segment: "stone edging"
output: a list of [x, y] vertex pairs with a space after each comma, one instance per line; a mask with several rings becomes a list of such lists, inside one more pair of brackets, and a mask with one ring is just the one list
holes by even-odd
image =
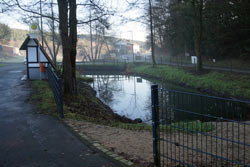
[[68, 122], [64, 120], [63, 122], [68, 126], [83, 139], [85, 140], [96, 149], [102, 152], [112, 159], [116, 160], [117, 161], [118, 161], [126, 166], [133, 166], [134, 164], [134, 163], [128, 160], [127, 160], [123, 157], [118, 155], [111, 151], [107, 149], [95, 140], [85, 134], [81, 132], [80, 134], [79, 131], [76, 127], [73, 127], [67, 123]]

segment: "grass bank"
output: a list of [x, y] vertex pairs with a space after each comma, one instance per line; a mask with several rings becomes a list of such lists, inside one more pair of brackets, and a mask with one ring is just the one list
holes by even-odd
[[50, 89], [49, 84], [47, 81], [43, 81], [37, 80], [36, 81], [32, 81], [31, 84], [32, 89], [32, 93], [31, 97], [33, 101], [36, 106], [38, 112], [40, 113], [57, 116], [59, 119], [58, 113], [57, 115], [57, 110], [53, 95], [52, 91]]
[[77, 70], [76, 72], [76, 78], [78, 81], [87, 82], [85, 83], [90, 83], [94, 81], [94, 79], [90, 77], [88, 77], [81, 75]]
[[[177, 132], [177, 131], [189, 133], [196, 133], [205, 132], [209, 132], [215, 129], [215, 126], [212, 124], [207, 122], [193, 121], [181, 121], [179, 122], [172, 123], [169, 125], [160, 125], [160, 131], [165, 132]], [[132, 124], [116, 123], [112, 123], [114, 124], [110, 124], [110, 126], [115, 127], [117, 127], [130, 130], [143, 130], [152, 131], [152, 127], [151, 125], [143, 124]]]
[[5, 64], [0, 64], [0, 68], [1, 67], [5, 66]]
[[[82, 78], [84, 79], [79, 79], [78, 84], [78, 94], [74, 96], [70, 97], [64, 97], [64, 112], [65, 118], [70, 118], [70, 119], [90, 121], [90, 122], [104, 124], [110, 124], [118, 122], [123, 123], [133, 123], [133, 121], [124, 117], [122, 117], [116, 114], [107, 106], [98, 99], [95, 95], [95, 91], [89, 86], [85, 83], [82, 82], [83, 80], [89, 83], [90, 79], [86, 78]], [[38, 80], [31, 82], [32, 92], [31, 98], [36, 106], [38, 112], [44, 114], [53, 115], [59, 117], [58, 115], [56, 106], [52, 92], [47, 81], [42, 81]]]
[[130, 67], [130, 71], [142, 75], [144, 75], [165, 81], [169, 81], [174, 83], [183, 85], [197, 89], [201, 90], [205, 90], [210, 93], [214, 93], [226, 96], [248, 99], [250, 98], [250, 76], [243, 74], [225, 72], [207, 71], [205, 73], [199, 74], [189, 70], [165, 65], [158, 65], [153, 68], [152, 65], [141, 65], [139, 66], [134, 66]]

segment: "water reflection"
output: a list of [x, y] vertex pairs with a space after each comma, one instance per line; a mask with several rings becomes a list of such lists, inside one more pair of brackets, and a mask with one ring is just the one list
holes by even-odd
[[[197, 120], [202, 121], [209, 121], [218, 119], [223, 120], [231, 119], [236, 120], [242, 120], [243, 118], [247, 118], [246, 114], [249, 113], [249, 106], [245, 106], [241, 104], [218, 98], [212, 98], [205, 95], [204, 96], [193, 94], [195, 91], [190, 90], [170, 84], [162, 83], [158, 83], [160, 88], [159, 97], [160, 118], [166, 121], [165, 123], [183, 121]], [[143, 122], [150, 123], [151, 121], [151, 88], [152, 82], [137, 76], [115, 75], [86, 75], [95, 79], [91, 86], [97, 91], [97, 95], [104, 103], [108, 105], [118, 114], [133, 119], [140, 118]], [[192, 93], [182, 93], [184, 92], [194, 92]]]
[[164, 120], [163, 124], [169, 124], [175, 122], [186, 121], [190, 121], [197, 120], [202, 122], [215, 121], [219, 121], [240, 120], [244, 121], [248, 119], [249, 111], [249, 105], [243, 102], [235, 100], [231, 100], [226, 98], [213, 97], [211, 96], [185, 92], [174, 90], [164, 89], [159, 92], [159, 98], [160, 118]]
[[97, 91], [97, 95], [103, 102], [111, 107], [117, 114], [125, 116], [132, 119], [140, 118], [145, 122], [149, 122], [151, 119], [151, 92], [150, 90], [151, 82], [136, 76], [114, 75], [86, 75], [95, 79], [93, 83], [92, 82], [92, 87]]

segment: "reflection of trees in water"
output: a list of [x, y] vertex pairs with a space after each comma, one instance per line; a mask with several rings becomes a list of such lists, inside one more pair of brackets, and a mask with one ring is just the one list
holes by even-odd
[[173, 122], [184, 121], [198, 120], [203, 122], [227, 119], [236, 120], [242, 120], [246, 118], [246, 113], [249, 108], [240, 102], [227, 99], [223, 98], [220, 98], [192, 93], [170, 90], [159, 89], [159, 107], [160, 111], [159, 112], [160, 122], [164, 124]]
[[145, 102], [144, 103], [145, 105], [143, 109], [144, 110], [146, 114], [144, 120], [143, 121], [147, 123], [148, 122], [149, 124], [152, 120], [152, 115], [151, 100], [151, 94], [149, 94], [148, 97], [147, 97]]
[[[126, 113], [126, 111], [124, 111], [126, 117], [132, 118], [135, 119], [140, 118], [144, 121], [145, 121], [149, 120], [145, 117], [144, 118], [145, 112], [144, 107], [145, 109], [145, 104], [148, 104], [146, 103], [141, 103], [142, 101], [144, 102], [145, 97], [143, 97], [139, 94], [137, 94], [137, 85], [138, 83], [142, 83], [142, 79], [134, 76], [126, 76], [125, 79], [126, 80], [129, 82], [133, 82], [133, 88], [130, 89], [133, 89], [133, 93], [129, 96], [127, 97], [128, 105], [125, 109], [125, 110], [130, 109], [131, 111]], [[137, 115], [137, 117], [134, 116]], [[143, 106], [140, 105], [142, 104]]]
[[95, 81], [97, 85], [96, 84], [99, 95], [99, 97], [108, 105], [112, 104], [112, 103], [114, 100], [114, 93], [120, 92], [122, 90], [121, 85], [116, 82], [120, 80], [118, 79], [121, 78], [118, 74], [118, 76], [114, 75], [113, 76], [105, 75], [97, 75], [97, 77]]

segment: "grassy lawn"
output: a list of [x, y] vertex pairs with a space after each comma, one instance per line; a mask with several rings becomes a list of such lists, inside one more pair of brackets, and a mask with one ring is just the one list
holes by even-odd
[[6, 65], [7, 64], [1, 64], [0, 62], [0, 67], [2, 67]]
[[0, 62], [13, 63], [19, 63], [24, 62], [24, 56], [19, 56], [17, 57], [11, 57], [7, 59], [0, 58]]
[[241, 74], [210, 71], [206, 73], [198, 75], [189, 71], [185, 70], [181, 68], [173, 67], [165, 65], [159, 65], [153, 69], [152, 65], [142, 65], [140, 66], [133, 66], [130, 70], [138, 74], [145, 75], [166, 81], [170, 81], [174, 83], [181, 84], [195, 88], [203, 88], [223, 94], [230, 96], [243, 98], [250, 99], [250, 77], [247, 75]]
[[216, 60], [216, 62], [214, 62], [211, 60], [206, 60], [204, 61], [204, 65], [206, 65], [220, 67], [237, 69], [246, 69], [250, 70], [250, 64], [249, 60], [244, 60], [246, 61], [239, 59], [227, 59], [223, 60]]
[[[226, 59], [222, 60], [216, 59], [216, 60], [214, 63], [212, 58], [204, 58], [203, 61], [203, 65], [211, 66], [214, 67], [218, 67], [238, 69], [246, 69], [250, 70], [250, 60], [244, 60], [237, 58], [239, 59], [233, 58], [235, 59]], [[161, 56], [163, 57], [159, 57], [156, 59], [160, 62], [158, 63], [161, 64], [161, 62], [175, 63], [182, 64], [186, 63], [187, 64], [191, 64], [191, 57], [179, 56], [171, 57], [173, 56]]]
[[[160, 125], [160, 131], [165, 132], [177, 132], [177, 131], [189, 133], [190, 133], [209, 132], [215, 129], [215, 126], [210, 123], [197, 121], [183, 121], [179, 122], [172, 123], [169, 125]], [[114, 124], [110, 124], [110, 126], [115, 127], [117, 127], [130, 130], [143, 130], [152, 131], [152, 127], [151, 125], [143, 124], [144, 123], [138, 124], [134, 124], [116, 123], [112, 123]]]
[[[40, 113], [57, 116], [57, 110], [53, 95], [53, 94], [49, 86], [49, 84], [47, 81], [43, 81], [37, 80], [31, 82], [32, 92], [32, 97], [31, 97], [35, 104], [39, 113]], [[59, 119], [59, 116], [58, 117]]]

